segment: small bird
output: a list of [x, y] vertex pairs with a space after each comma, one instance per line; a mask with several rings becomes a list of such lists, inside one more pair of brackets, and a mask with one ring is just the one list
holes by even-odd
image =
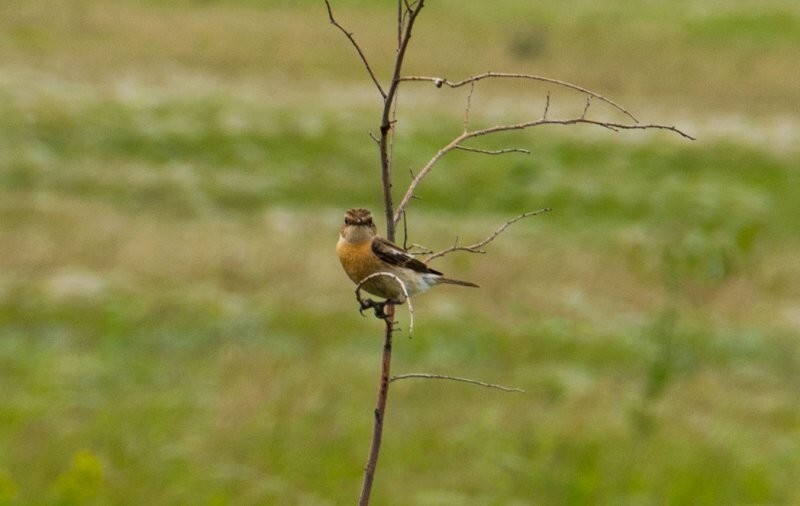
[[[386, 299], [384, 303], [367, 302], [362, 304], [362, 310], [371, 307], [375, 308], [376, 316], [384, 317], [382, 310], [385, 303], [402, 304], [406, 299], [405, 294], [397, 279], [402, 281], [408, 295], [412, 296], [425, 291], [438, 284], [451, 284], [478, 288], [478, 284], [447, 278], [440, 272], [431, 268], [388, 240], [377, 235], [377, 228], [368, 209], [354, 208], [345, 212], [344, 223], [340, 229], [340, 236], [336, 248], [339, 259], [346, 273], [354, 283], [358, 284], [364, 281], [362, 288], [369, 293]], [[380, 272], [392, 274], [398, 278], [377, 275], [365, 281], [369, 276]]]

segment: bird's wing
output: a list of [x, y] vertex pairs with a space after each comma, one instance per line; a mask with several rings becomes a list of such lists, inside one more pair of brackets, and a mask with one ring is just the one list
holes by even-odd
[[383, 238], [379, 237], [375, 237], [372, 243], [372, 251], [379, 259], [391, 265], [409, 269], [422, 273], [426, 273], [442, 275], [442, 273], [430, 268], [426, 264], [415, 258], [398, 246]]

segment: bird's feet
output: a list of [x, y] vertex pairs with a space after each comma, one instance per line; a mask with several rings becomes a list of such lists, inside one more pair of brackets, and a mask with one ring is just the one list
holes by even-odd
[[387, 300], [380, 302], [370, 299], [363, 299], [359, 298], [358, 301], [360, 306], [359, 311], [363, 316], [365, 310], [369, 309], [373, 309], [375, 317], [384, 320], [388, 320], [388, 316], [385, 312], [384, 309], [387, 304], [400, 304], [400, 302], [391, 300]]

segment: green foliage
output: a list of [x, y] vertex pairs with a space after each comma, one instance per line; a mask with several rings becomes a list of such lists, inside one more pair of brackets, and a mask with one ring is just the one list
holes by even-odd
[[13, 480], [10, 474], [4, 470], [0, 470], [0, 505], [4, 506], [13, 504], [14, 499], [19, 495], [19, 488]]
[[55, 484], [56, 504], [75, 505], [85, 504], [97, 496], [103, 481], [103, 472], [102, 465], [98, 457], [91, 452], [84, 450], [76, 453], [69, 468], [58, 477]]
[[762, 12], [757, 11], [739, 12], [729, 12], [723, 11], [718, 14], [712, 14], [693, 23], [689, 30], [692, 36], [702, 42], [722, 45], [735, 44], [742, 46], [772, 47], [784, 43], [790, 43], [797, 44], [800, 40], [800, 19], [795, 12], [786, 9]]

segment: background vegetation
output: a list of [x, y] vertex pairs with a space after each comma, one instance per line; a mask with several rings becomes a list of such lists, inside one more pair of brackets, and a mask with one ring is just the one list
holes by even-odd
[[[5, 0], [0, 9], [0, 504], [344, 504], [355, 501], [368, 446], [382, 322], [361, 318], [333, 250], [344, 208], [380, 205], [377, 152], [366, 132], [377, 127], [379, 100], [347, 43], [330, 25], [319, 1]], [[486, 70], [530, 72], [570, 80], [608, 95], [648, 121], [674, 123], [700, 137], [693, 144], [670, 135], [555, 128], [505, 136], [481, 147], [527, 146], [533, 154], [497, 158], [456, 152], [432, 173], [409, 211], [410, 241], [438, 248], [483, 237], [513, 214], [550, 205], [554, 212], [514, 225], [482, 256], [448, 256], [437, 267], [483, 286], [475, 291], [442, 288], [417, 300], [415, 338], [396, 337], [394, 369], [460, 375], [526, 388], [527, 394], [505, 394], [460, 384], [411, 380], [393, 386], [374, 498], [376, 504], [798, 504], [800, 467], [800, 196], [796, 56], [800, 51], [800, 6], [796, 1], [464, 2], [441, 0], [423, 10], [408, 60], [408, 72], [459, 79]], [[417, 84], [401, 90], [396, 160], [397, 183], [460, 129], [465, 94]], [[383, 77], [393, 48], [393, 1], [334, 1], [337, 17], [353, 31]], [[540, 115], [548, 87], [497, 83], [476, 89], [471, 117], [475, 125]], [[552, 113], [583, 107], [582, 98], [552, 91]]]

